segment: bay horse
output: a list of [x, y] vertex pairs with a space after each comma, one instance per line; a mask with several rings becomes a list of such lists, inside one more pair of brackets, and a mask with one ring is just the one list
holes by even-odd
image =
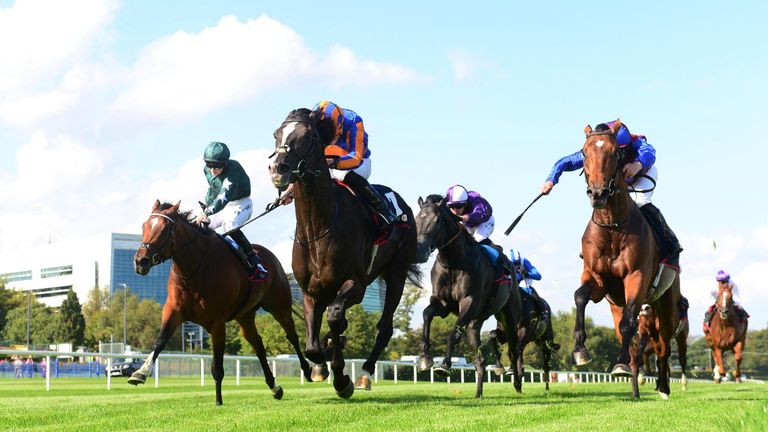
[[534, 319], [540, 319], [533, 304], [534, 298], [521, 290], [520, 294], [523, 305], [519, 328], [517, 333], [518, 347], [517, 366], [513, 365], [505, 371], [501, 359], [501, 353], [498, 345], [508, 342], [508, 337], [504, 327], [501, 323], [497, 322], [497, 328], [490, 332], [489, 344], [496, 358], [496, 375], [513, 375], [515, 370], [519, 370], [520, 375], [524, 376], [523, 359], [524, 348], [532, 341], [542, 352], [545, 389], [549, 391], [551, 361], [553, 352], [561, 347], [554, 342], [554, 333], [551, 320], [552, 313], [550, 305], [542, 299], [546, 313], [550, 318], [546, 320], [544, 330], [537, 335]]
[[168, 282], [168, 297], [163, 307], [161, 328], [151, 351], [141, 368], [133, 373], [128, 382], [134, 385], [143, 384], [152, 371], [156, 359], [178, 327], [185, 321], [191, 321], [204, 327], [210, 334], [213, 356], [211, 371], [216, 387], [216, 405], [222, 405], [221, 385], [224, 374], [223, 361], [225, 345], [225, 323], [236, 319], [243, 336], [251, 345], [257, 354], [268, 386], [276, 399], [282, 399], [283, 391], [280, 385], [276, 385], [274, 376], [269, 366], [265, 348], [254, 322], [256, 312], [260, 307], [271, 314], [283, 328], [298, 357], [304, 376], [310, 378], [310, 367], [301, 352], [292, 314], [292, 298], [288, 279], [277, 257], [263, 246], [253, 245], [254, 250], [262, 259], [262, 263], [268, 271], [268, 279], [254, 284], [248, 281], [247, 271], [226, 240], [207, 227], [198, 226], [189, 220], [189, 212], [179, 212], [179, 201], [173, 205], [156, 201], [148, 218], [142, 225], [142, 242], [134, 257], [134, 269], [140, 275], [146, 275], [152, 266], [172, 258], [172, 264]]
[[631, 375], [633, 397], [639, 398], [638, 377], [639, 353], [630, 353], [630, 345], [637, 332], [640, 307], [646, 303], [652, 304], [657, 315], [658, 332], [659, 393], [663, 400], [669, 397], [669, 368], [670, 344], [678, 317], [677, 305], [680, 298], [680, 281], [677, 273], [667, 290], [660, 290], [651, 298], [652, 285], [660, 262], [660, 252], [650, 227], [638, 207], [630, 197], [626, 180], [621, 169], [624, 150], [617, 145], [615, 136], [621, 125], [617, 120], [608, 130], [594, 131], [589, 125], [584, 128], [586, 140], [582, 150], [584, 157], [584, 169], [587, 191], [593, 210], [582, 238], [583, 269], [580, 286], [574, 293], [576, 309], [573, 358], [577, 365], [585, 365], [592, 360], [585, 346], [585, 308], [590, 299], [596, 303], [606, 297], [611, 307], [617, 337], [621, 344], [617, 362], [612, 371], [615, 376]]
[[[442, 364], [435, 370], [439, 373], [449, 374], [454, 350], [457, 342], [465, 331], [471, 349], [475, 354], [476, 386], [476, 397], [482, 397], [485, 360], [481, 350], [480, 333], [483, 324], [490, 316], [494, 315], [502, 329], [507, 329], [510, 364], [517, 366], [520, 347], [518, 341], [518, 318], [521, 314], [521, 303], [518, 289], [512, 287], [511, 281], [497, 282], [493, 264], [486, 254], [446, 205], [443, 195], [429, 195], [425, 201], [419, 198], [420, 210], [416, 218], [418, 238], [417, 255], [419, 262], [426, 262], [430, 254], [437, 248], [438, 254], [431, 271], [432, 289], [429, 305], [423, 311], [423, 322], [422, 348], [419, 365], [422, 370], [432, 368], [433, 360], [429, 353], [430, 343], [430, 326], [435, 315], [445, 318], [450, 312], [458, 316], [456, 323], [448, 337], [448, 347]], [[522, 382], [521, 362], [519, 367], [514, 368], [514, 386], [517, 392], [521, 392]]]
[[728, 284], [719, 284], [719, 288], [716, 305], [716, 313], [712, 318], [710, 328], [704, 327], [706, 341], [712, 352], [715, 360], [714, 381], [719, 384], [723, 376], [727, 375], [723, 360], [723, 352], [733, 351], [736, 365], [732, 376], [736, 382], [740, 382], [741, 378], [740, 367], [748, 329], [748, 318], [740, 319], [733, 302], [732, 285]]
[[[641, 373], [638, 378], [640, 384], [644, 384], [645, 380], [645, 375], [651, 375], [650, 364], [650, 355], [655, 354], [658, 349], [659, 325], [658, 327], [657, 318], [652, 306], [645, 304], [641, 308], [638, 320], [638, 340], [637, 349], [641, 356], [639, 357]], [[687, 377], [686, 373], [687, 361], [687, 340], [689, 333], [689, 320], [679, 318], [674, 336], [677, 345], [678, 355], [678, 361], [681, 367], [681, 382], [683, 391], [687, 390]], [[659, 370], [658, 364], [655, 370]]]
[[[295, 240], [292, 251], [292, 266], [295, 278], [304, 293], [304, 310], [307, 333], [305, 355], [313, 362], [312, 381], [323, 381], [328, 375], [325, 351], [329, 351], [335, 391], [340, 398], [351, 398], [355, 388], [370, 390], [370, 375], [374, 373], [377, 360], [393, 335], [393, 316], [401, 298], [406, 279], [419, 286], [421, 273], [414, 261], [416, 234], [412, 211], [398, 194], [392, 191], [402, 212], [398, 226], [391, 227], [401, 231], [397, 239], [382, 244], [379, 231], [368, 206], [331, 178], [324, 151], [333, 136], [334, 125], [319, 113], [302, 108], [291, 111], [274, 134], [276, 141], [275, 160], [270, 166], [272, 183], [280, 192], [293, 182], [296, 220]], [[361, 302], [367, 286], [380, 276], [384, 279], [386, 286], [383, 310], [376, 328], [375, 344], [354, 385], [344, 371], [344, 332], [349, 324], [345, 316], [347, 309]], [[330, 332], [327, 339], [319, 337], [323, 315], [326, 310]]]

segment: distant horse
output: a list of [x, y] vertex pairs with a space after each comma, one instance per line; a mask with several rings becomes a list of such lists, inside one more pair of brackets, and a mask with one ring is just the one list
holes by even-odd
[[[485, 320], [494, 314], [503, 329], [507, 329], [510, 361], [512, 365], [518, 365], [519, 349], [517, 330], [521, 309], [519, 291], [508, 281], [501, 283], [496, 280], [494, 267], [480, 245], [476, 242], [446, 205], [441, 195], [429, 195], [425, 201], [419, 198], [418, 202], [421, 208], [416, 220], [418, 236], [418, 260], [424, 263], [436, 248], [439, 252], [431, 272], [433, 292], [429, 304], [423, 312], [423, 330], [420, 368], [424, 370], [432, 367], [433, 361], [429, 353], [430, 343], [430, 326], [435, 315], [445, 318], [450, 312], [458, 316], [456, 323], [448, 338], [448, 349], [441, 366], [435, 370], [447, 374], [451, 366], [451, 358], [458, 340], [466, 330], [469, 346], [475, 354], [476, 384], [476, 397], [482, 397], [485, 359], [480, 348], [480, 331]], [[522, 391], [521, 366], [514, 369], [514, 385], [517, 392]]]
[[741, 377], [740, 367], [748, 329], [748, 319], [740, 319], [733, 302], [732, 289], [731, 284], [719, 284], [719, 288], [716, 306], [717, 313], [713, 316], [710, 327], [703, 327], [707, 344], [712, 350], [716, 365], [714, 371], [714, 381], [720, 384], [722, 376], [726, 375], [723, 359], [723, 352], [733, 351], [736, 365], [733, 375], [735, 381], [740, 383]]
[[[551, 319], [546, 320], [544, 329], [540, 334], [536, 334], [535, 320], [539, 319], [534, 304], [535, 300], [530, 294], [520, 291], [523, 307], [523, 311], [517, 336], [518, 344], [518, 360], [517, 369], [511, 367], [505, 371], [501, 359], [501, 353], [499, 349], [499, 344], [504, 344], [508, 339], [504, 326], [498, 321], [497, 329], [490, 332], [490, 338], [489, 343], [496, 358], [496, 372], [499, 376], [504, 373], [511, 376], [515, 370], [519, 370], [521, 375], [524, 375], [523, 361], [524, 346], [533, 341], [542, 352], [545, 389], [549, 390], [551, 360], [553, 351], [560, 348], [559, 344], [554, 343], [554, 334]], [[543, 300], [546, 313], [550, 317], [552, 316], [550, 304]]]
[[[637, 206], [630, 198], [620, 162], [624, 150], [617, 146], [615, 136], [622, 123], [617, 121], [609, 130], [593, 132], [590, 126], [585, 127], [586, 140], [582, 150], [584, 154], [584, 169], [587, 188], [593, 211], [582, 238], [583, 268], [580, 287], [575, 291], [576, 318], [574, 333], [575, 342], [573, 356], [577, 366], [586, 364], [592, 360], [585, 346], [585, 308], [590, 299], [596, 303], [607, 297], [611, 307], [617, 336], [621, 344], [618, 360], [612, 371], [615, 376], [632, 375], [633, 397], [639, 397], [637, 355], [630, 355], [630, 343], [637, 332], [638, 316], [641, 304], [648, 303], [653, 280], [660, 261], [660, 253], [650, 227]], [[651, 302], [656, 312], [659, 334], [657, 355], [659, 360], [659, 394], [664, 399], [669, 398], [669, 367], [670, 345], [678, 312], [676, 305], [680, 297], [680, 275], [676, 275], [670, 287]]]
[[276, 384], [267, 360], [266, 350], [254, 322], [256, 310], [262, 308], [272, 314], [285, 331], [287, 338], [296, 351], [304, 374], [309, 379], [310, 367], [301, 352], [292, 314], [292, 300], [289, 283], [280, 262], [270, 251], [260, 245], [253, 245], [269, 274], [268, 280], [254, 284], [249, 283], [246, 270], [227, 242], [213, 231], [190, 222], [188, 212], [179, 212], [179, 203], [172, 205], [156, 201], [149, 217], [142, 225], [142, 242], [134, 257], [135, 272], [145, 276], [153, 266], [172, 258], [172, 265], [168, 281], [168, 297], [163, 308], [161, 329], [151, 352], [141, 368], [134, 373], [128, 381], [132, 385], [143, 384], [151, 372], [156, 359], [178, 327], [185, 321], [192, 321], [204, 327], [210, 333], [213, 353], [211, 372], [216, 384], [216, 405], [222, 405], [221, 385], [224, 374], [223, 361], [225, 342], [225, 323], [234, 319], [239, 323], [243, 337], [251, 344], [259, 359], [268, 385], [275, 399], [281, 399], [283, 395], [282, 387]]
[[[304, 108], [292, 111], [275, 133], [276, 144], [275, 159], [270, 168], [273, 185], [283, 191], [290, 183], [294, 184], [296, 228], [292, 254], [293, 273], [304, 293], [304, 310], [307, 330], [306, 355], [315, 365], [312, 373], [313, 381], [323, 381], [328, 375], [325, 352], [329, 348], [334, 387], [339, 397], [350, 398], [356, 388], [370, 389], [370, 375], [374, 373], [377, 360], [393, 335], [393, 316], [401, 298], [406, 278], [418, 285], [421, 274], [418, 266], [414, 264], [416, 233], [411, 210], [399, 195], [392, 192], [402, 213], [398, 227], [391, 227], [402, 231], [395, 241], [381, 242], [381, 233], [367, 204], [331, 178], [323, 149], [329, 144], [334, 128], [331, 120], [309, 110]], [[367, 286], [380, 276], [385, 280], [386, 290], [383, 311], [377, 326], [375, 344], [354, 385], [344, 371], [344, 332], [347, 328], [346, 310], [362, 301]], [[326, 310], [330, 333], [330, 342], [324, 345], [320, 336], [322, 316]]]
[[[657, 341], [659, 336], [656, 314], [651, 306], [646, 304], [642, 306], [638, 321], [638, 333], [639, 337], [637, 351], [642, 354], [639, 367], [643, 370], [638, 378], [640, 384], [644, 384], [645, 380], [645, 375], [651, 375], [650, 364], [650, 355], [655, 354], [658, 347]], [[686, 374], [687, 358], [687, 340], [689, 333], [689, 320], [678, 320], [674, 337], [677, 343], [679, 362], [681, 369], [681, 378], [682, 390], [687, 390], [687, 378]]]

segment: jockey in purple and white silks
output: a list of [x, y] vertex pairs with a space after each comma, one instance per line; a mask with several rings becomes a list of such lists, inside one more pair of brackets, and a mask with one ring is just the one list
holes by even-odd
[[710, 299], [713, 303], [705, 313], [704, 321], [707, 328], [710, 326], [712, 318], [716, 310], [716, 303], [718, 299], [719, 289], [720, 285], [730, 285], [733, 303], [735, 308], [742, 319], [748, 318], [749, 314], [745, 311], [741, 305], [740, 294], [738, 286], [733, 281], [730, 277], [729, 273], [721, 269], [716, 275], [716, 281], [719, 283], [717, 287], [709, 292]]
[[[461, 185], [454, 185], [449, 188], [446, 194], [446, 203], [451, 212], [460, 218], [467, 230], [475, 239], [478, 243], [482, 243], [493, 233], [495, 226], [495, 219], [492, 213], [492, 208], [488, 201], [475, 191], [469, 191]], [[490, 239], [486, 243], [491, 244]]]

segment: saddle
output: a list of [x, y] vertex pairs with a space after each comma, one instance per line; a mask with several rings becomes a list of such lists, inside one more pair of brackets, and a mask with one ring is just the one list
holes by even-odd
[[399, 206], [394, 191], [387, 186], [375, 184], [370, 185], [383, 197], [386, 198], [386, 203], [389, 208], [397, 217], [397, 221], [392, 224], [388, 224], [384, 218], [375, 211], [365, 197], [360, 195], [349, 185], [339, 180], [335, 180], [336, 184], [347, 191], [357, 200], [361, 203], [366, 210], [374, 226], [377, 227], [377, 236], [373, 243], [380, 246], [387, 243], [388, 239], [390, 239], [392, 230], [396, 228], [410, 228], [411, 222], [407, 220], [407, 216]]

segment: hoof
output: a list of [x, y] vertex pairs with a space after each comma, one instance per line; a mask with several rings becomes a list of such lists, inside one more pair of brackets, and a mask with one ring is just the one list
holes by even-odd
[[436, 374], [440, 376], [446, 377], [451, 375], [451, 369], [450, 367], [445, 365], [446, 364], [441, 364], [441, 365], [437, 367], [434, 369], [435, 373]]
[[616, 364], [611, 372], [611, 375], [615, 377], [630, 377], [632, 376], [632, 372], [630, 368], [628, 366], [624, 364], [619, 363], [617, 364]]
[[659, 391], [659, 394], [662, 400], [669, 400], [669, 394]]
[[586, 349], [579, 351], [573, 351], [573, 357], [574, 361], [577, 366], [582, 366], [587, 364], [591, 362], [592, 358]]
[[367, 373], [357, 377], [355, 383], [355, 388], [357, 389], [369, 391], [371, 390], [371, 382], [370, 377]]
[[717, 378], [713, 381], [717, 384], [720, 384], [721, 382], [721, 378]]
[[283, 398], [284, 393], [282, 388], [280, 385], [276, 385], [271, 389], [273, 396], [274, 399], [279, 400]]
[[644, 385], [646, 382], [645, 374], [644, 373], [640, 373], [638, 376], [638, 382], [640, 385]]
[[418, 367], [420, 371], [424, 371], [428, 370], [432, 367], [434, 363], [432, 358], [430, 357], [420, 357]]
[[317, 365], [317, 364], [312, 367], [311, 378], [311, 382], [321, 382], [328, 378], [329, 372], [326, 364]]
[[144, 384], [146, 380], [146, 376], [143, 372], [137, 371], [132, 374], [132, 376], [128, 379], [128, 383], [135, 386], [139, 384]]
[[344, 379], [346, 379], [346, 383], [345, 387], [341, 390], [336, 390], [337, 395], [342, 398], [344, 399], [348, 399], [353, 395], [354, 391], [354, 386], [352, 382], [348, 377], [349, 376], [344, 376]]

